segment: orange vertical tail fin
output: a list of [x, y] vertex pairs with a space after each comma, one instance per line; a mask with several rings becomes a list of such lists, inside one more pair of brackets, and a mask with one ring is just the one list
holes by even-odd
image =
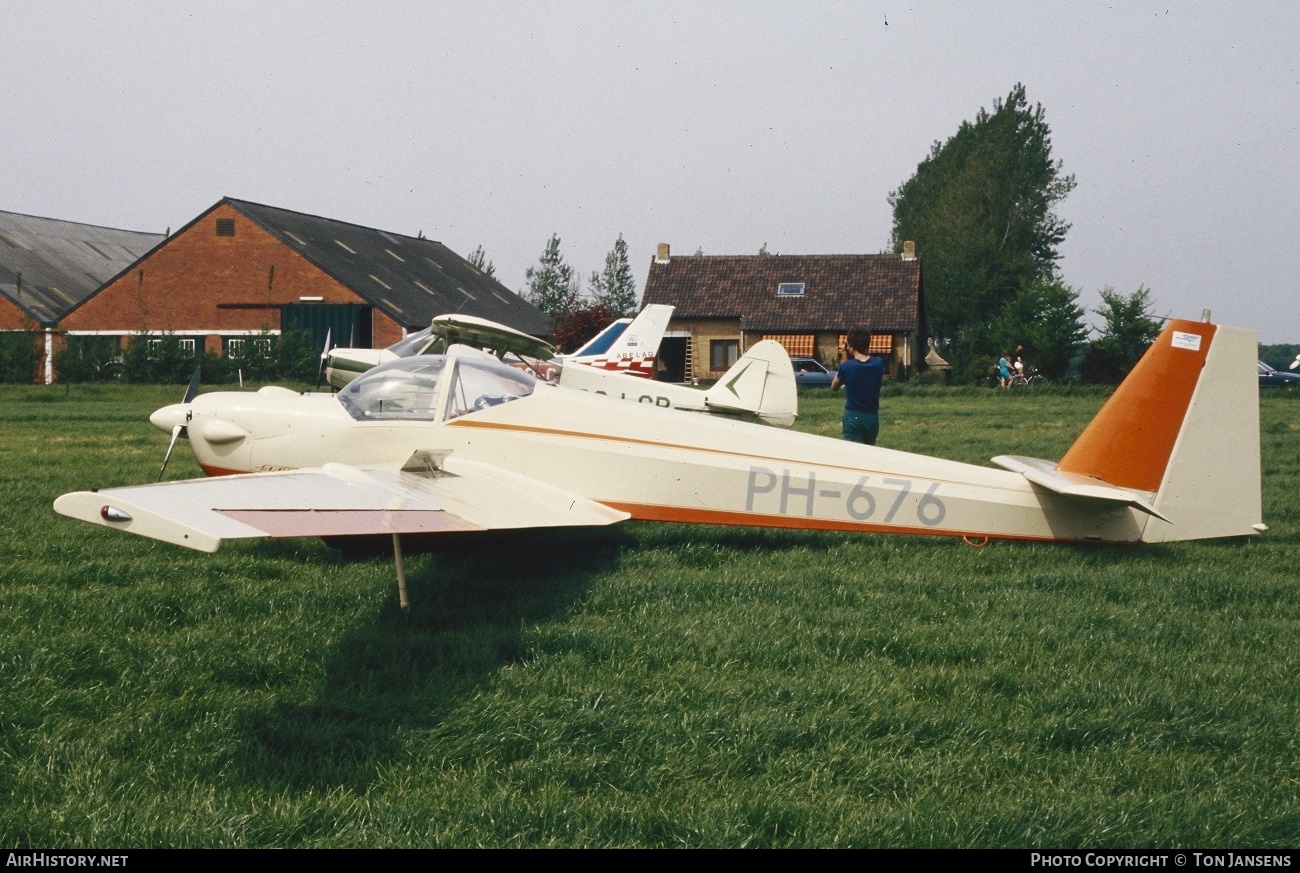
[[1155, 495], [1153, 505], [1167, 520], [1148, 520], [1142, 539], [1156, 541], [1251, 534], [1261, 531], [1258, 399], [1256, 370], [1257, 346], [1253, 331], [1173, 319], [1058, 464], [1059, 472], [1091, 477], [1109, 485]]

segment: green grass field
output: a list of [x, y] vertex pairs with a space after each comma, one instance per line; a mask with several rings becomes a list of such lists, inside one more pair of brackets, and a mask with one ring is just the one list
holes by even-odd
[[[1005, 543], [975, 549], [958, 539], [827, 534], [630, 523], [592, 533], [548, 534], [494, 548], [421, 556], [408, 561], [414, 612], [399, 610], [391, 559], [347, 562], [317, 541], [237, 542], [210, 556], [61, 519], [50, 505], [65, 490], [153, 481], [167, 441], [145, 419], [182, 388], [3, 386], [0, 401], [0, 845], [15, 847], [285, 846], [629, 846], [1294, 847], [1300, 844], [1300, 391], [1262, 397], [1265, 536], [1241, 540], [1108, 549]], [[1103, 401], [1101, 394], [892, 388], [883, 402], [881, 445], [980, 463], [1001, 452], [1058, 458]], [[805, 394], [799, 428], [835, 435], [840, 411], [834, 397]], [[184, 443], [173, 458], [168, 478], [198, 474]]]

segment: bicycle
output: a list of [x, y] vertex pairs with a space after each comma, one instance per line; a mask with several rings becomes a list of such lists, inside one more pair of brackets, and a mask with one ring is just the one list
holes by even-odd
[[1046, 385], [1048, 380], [1038, 372], [1036, 368], [1030, 368], [1025, 372], [1020, 372], [1015, 374], [1012, 378], [1010, 383], [1012, 387], [1040, 387]]

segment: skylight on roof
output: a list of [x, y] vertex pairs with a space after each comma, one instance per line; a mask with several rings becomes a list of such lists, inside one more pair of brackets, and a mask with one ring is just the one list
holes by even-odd
[[395, 259], [405, 264], [405, 260], [390, 249], [385, 249], [385, 252]]
[[382, 280], [373, 274], [369, 274], [369, 278], [370, 278], [377, 283], [387, 290], [391, 290], [391, 286], [386, 283]]
[[292, 239], [293, 241], [302, 246], [306, 246], [308, 244], [296, 235], [288, 231], [284, 231], [285, 235]]
[[777, 296], [803, 296], [805, 292], [805, 283], [800, 282], [798, 283], [778, 283]]
[[336, 244], [342, 248], [349, 253], [356, 254], [355, 250], [352, 249], [347, 245], [339, 240], [335, 240]]

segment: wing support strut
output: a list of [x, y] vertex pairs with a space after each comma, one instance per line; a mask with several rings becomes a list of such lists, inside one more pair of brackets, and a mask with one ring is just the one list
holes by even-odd
[[402, 609], [408, 612], [410, 607], [407, 591], [404, 557], [401, 545], [401, 537], [400, 533], [393, 533], [392, 537], [394, 552], [395, 564], [399, 593], [399, 602]]

